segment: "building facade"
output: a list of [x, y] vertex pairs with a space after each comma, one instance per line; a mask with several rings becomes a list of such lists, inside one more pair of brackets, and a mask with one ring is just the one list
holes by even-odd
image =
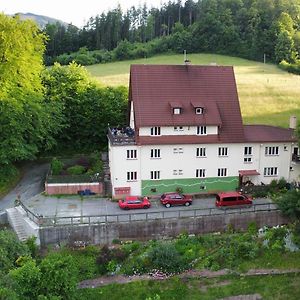
[[233, 67], [182, 65], [132, 65], [130, 75], [128, 127], [124, 129], [109, 129], [109, 159], [113, 197], [120, 198], [126, 195], [154, 195], [179, 190], [188, 193], [203, 193], [234, 190], [243, 183], [268, 184], [271, 180], [283, 177], [289, 181], [298, 180], [300, 172], [299, 151], [293, 129], [287, 129], [264, 125], [243, 125], [234, 75]]

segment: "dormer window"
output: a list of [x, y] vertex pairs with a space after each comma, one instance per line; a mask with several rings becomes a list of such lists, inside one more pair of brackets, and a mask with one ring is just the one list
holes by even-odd
[[173, 108], [173, 113], [174, 115], [178, 115], [181, 114], [181, 108]]
[[191, 101], [191, 104], [195, 111], [195, 114], [200, 115], [204, 114], [205, 108], [204, 104], [199, 101], [193, 101], [195, 100]]
[[170, 108], [171, 106], [172, 114], [174, 115], [178, 115], [182, 114], [182, 104], [179, 102], [169, 102]]
[[204, 108], [202, 107], [196, 107], [195, 109], [195, 113], [200, 115], [204, 113]]

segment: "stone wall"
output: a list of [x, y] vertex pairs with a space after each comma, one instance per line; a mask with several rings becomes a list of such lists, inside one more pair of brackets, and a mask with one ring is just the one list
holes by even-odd
[[163, 219], [143, 221], [136, 221], [129, 223], [107, 223], [91, 225], [83, 225], [40, 228], [40, 238], [41, 246], [44, 247], [50, 244], [63, 244], [76, 241], [82, 241], [94, 244], [104, 244], [111, 243], [114, 239], [125, 240], [140, 240], [159, 239], [167, 237], [174, 237], [183, 232], [190, 234], [201, 234], [213, 232], [221, 232], [226, 230], [230, 224], [235, 230], [246, 230], [250, 222], [255, 222], [260, 227], [265, 225], [272, 226], [287, 224], [289, 220], [281, 216], [280, 211], [271, 211], [269, 212], [253, 212], [245, 214], [238, 214], [211, 216], [204, 216], [195, 218]]

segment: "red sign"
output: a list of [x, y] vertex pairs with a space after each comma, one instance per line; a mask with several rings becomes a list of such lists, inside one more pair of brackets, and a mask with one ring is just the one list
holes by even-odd
[[130, 187], [116, 187], [114, 188], [115, 194], [116, 195], [121, 195], [130, 194]]

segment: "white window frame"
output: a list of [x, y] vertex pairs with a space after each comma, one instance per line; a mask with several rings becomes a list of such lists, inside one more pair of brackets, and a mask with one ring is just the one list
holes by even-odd
[[204, 169], [196, 169], [196, 178], [205, 178], [206, 176], [206, 170]]
[[206, 157], [206, 148], [204, 147], [200, 147], [196, 148], [196, 157]]
[[183, 126], [174, 126], [174, 131], [184, 131]]
[[197, 126], [197, 135], [207, 135], [207, 126]]
[[217, 176], [220, 177], [227, 177], [227, 168], [218, 168], [218, 171]]
[[252, 146], [245, 146], [244, 149], [244, 155], [247, 156], [252, 156], [253, 150], [252, 152], [253, 148]]
[[266, 146], [265, 149], [265, 155], [268, 156], [278, 156], [279, 154], [279, 146]]
[[157, 148], [153, 148], [152, 150], [151, 148], [150, 154], [150, 158], [153, 159], [161, 158], [161, 152], [160, 150], [162, 149]]
[[160, 178], [160, 171], [150, 171], [150, 179], [153, 180], [159, 180]]
[[264, 170], [264, 176], [267, 177], [277, 177], [278, 175], [278, 167], [265, 167]]
[[173, 154], [182, 154], [184, 151], [182, 147], [177, 147], [179, 148], [175, 147], [177, 148], [173, 148]]
[[218, 156], [221, 157], [227, 157], [228, 155], [228, 147], [219, 147], [218, 150]]
[[160, 136], [161, 134], [161, 127], [157, 126], [153, 127], [151, 127], [150, 130], [150, 135], [153, 136]]
[[128, 182], [137, 181], [137, 171], [127, 171], [127, 180]]
[[201, 107], [197, 107], [196, 109], [195, 107], [195, 113], [198, 114], [203, 114], [204, 110], [205, 109]]
[[252, 157], [247, 156], [245, 157], [244, 158], [244, 163], [247, 164], [248, 164], [252, 163]]
[[127, 152], [127, 159], [129, 160], [133, 159], [137, 159], [137, 150], [135, 149], [128, 149]]
[[178, 169], [174, 169], [173, 171], [173, 175], [177, 176], [178, 175], [183, 175], [183, 170], [181, 169], [176, 170]]
[[173, 108], [173, 113], [174, 115], [178, 115], [181, 114], [181, 108]]

